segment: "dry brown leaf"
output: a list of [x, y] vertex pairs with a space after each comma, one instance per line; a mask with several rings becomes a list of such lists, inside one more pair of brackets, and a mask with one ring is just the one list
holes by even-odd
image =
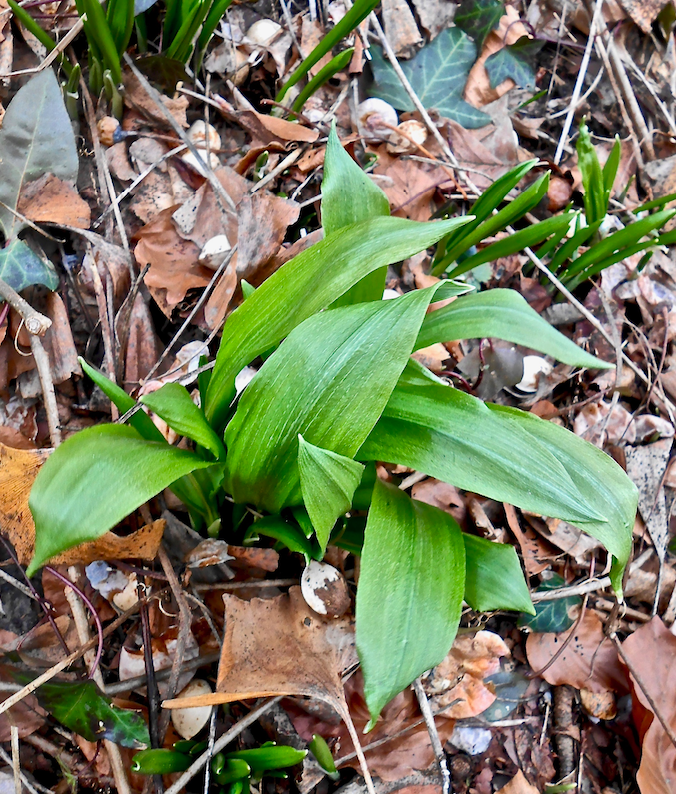
[[[124, 69], [123, 80], [125, 90], [123, 94], [126, 105], [135, 109], [148, 119], [163, 127], [169, 127], [168, 123], [161, 109], [146, 92], [136, 76], [130, 70]], [[189, 103], [188, 97], [181, 95], [174, 99], [160, 94], [160, 99], [179, 125], [184, 128], [188, 127], [186, 113]]]
[[427, 478], [421, 482], [414, 485], [411, 491], [411, 496], [415, 499], [434, 506], [450, 514], [458, 523], [462, 523], [466, 514], [466, 507], [464, 499], [455, 487], [447, 483], [431, 478]]
[[240, 563], [248, 567], [258, 568], [270, 572], [276, 571], [279, 563], [279, 553], [273, 549], [254, 547], [247, 547], [228, 545], [228, 551], [231, 556]]
[[620, 4], [635, 23], [645, 34], [650, 34], [652, 29], [652, 25], [662, 10], [667, 4], [669, 0], [620, 0]]
[[30, 220], [36, 223], [50, 223], [61, 226], [68, 226], [87, 229], [91, 221], [91, 210], [87, 202], [82, 199], [74, 187], [68, 183], [50, 174], [46, 174], [37, 180], [28, 184], [21, 192], [17, 209]]
[[162, 705], [166, 708], [181, 708], [190, 705], [209, 705], [271, 695], [301, 695], [318, 699], [328, 703], [342, 715], [347, 712], [341, 676], [356, 660], [352, 625], [345, 619], [325, 620], [310, 609], [302, 597], [299, 587], [292, 587], [287, 594], [270, 599], [255, 598], [248, 602], [229, 594], [224, 595], [226, 627], [215, 694], [209, 696], [167, 701]]
[[[52, 450], [29, 450], [13, 449], [0, 443], [0, 531], [13, 545], [20, 563], [26, 566], [32, 558], [34, 549], [35, 527], [28, 505], [29, 493], [39, 469], [50, 454]], [[83, 544], [53, 558], [50, 562], [57, 564], [87, 563], [97, 560], [103, 560], [137, 558], [147, 560], [154, 560], [161, 541], [165, 524], [164, 520], [158, 520], [125, 537], [117, 536], [110, 531], [96, 541]]]
[[[288, 227], [297, 221], [301, 210], [297, 203], [277, 196], [268, 191], [259, 191], [253, 194], [243, 196], [238, 206], [238, 240], [239, 244], [237, 264], [238, 277], [249, 280], [252, 273], [265, 264], [279, 251]], [[265, 223], [260, 222], [264, 217]]]
[[612, 691], [594, 692], [584, 688], [580, 690], [580, 697], [582, 705], [587, 713], [596, 718], [606, 720], [613, 720], [617, 715], [617, 704], [615, 695]]
[[539, 671], [547, 665], [559, 650], [571, 631], [575, 632], [573, 638], [554, 663], [542, 673], [542, 678], [552, 685], [568, 684], [578, 689], [585, 689], [597, 693], [610, 690], [623, 693], [627, 691], [626, 676], [618, 658], [617, 652], [612, 642], [604, 636], [602, 622], [594, 612], [587, 610], [580, 625], [560, 634], [550, 633], [533, 633], [528, 636], [526, 646], [528, 661], [534, 671]]
[[529, 783], [520, 769], [514, 778], [511, 779], [506, 785], [499, 789], [499, 791], [495, 794], [540, 794], [537, 788]]
[[[665, 718], [676, 731], [676, 637], [670, 633], [659, 617], [654, 617], [650, 622], [642, 626], [626, 639], [622, 646], [625, 654], [640, 676], [643, 684]], [[676, 751], [659, 720], [655, 717], [643, 692], [632, 676], [632, 716], [642, 742], [641, 762], [636, 778], [641, 794], [673, 794], [676, 783]]]
[[483, 683], [483, 679], [498, 672], [500, 668], [500, 658], [510, 654], [509, 649], [499, 635], [489, 631], [480, 631], [473, 635], [461, 635], [457, 637], [448, 655], [431, 673], [424, 681], [424, 687], [433, 705], [435, 710], [449, 706], [455, 701], [459, 701], [444, 712], [449, 718], [462, 719], [476, 716], [492, 705], [496, 698], [495, 693]]
[[[300, 44], [304, 52], [309, 53], [319, 44], [325, 35], [325, 31], [322, 24], [316, 18], [314, 21], [310, 15], [304, 14], [302, 18], [300, 36]], [[329, 53], [321, 58], [310, 70], [310, 75], [314, 77], [322, 68], [330, 62], [331, 58], [331, 54]]]
[[235, 118], [253, 137], [255, 142], [259, 145], [266, 145], [276, 142], [299, 142], [314, 143], [319, 137], [318, 131], [310, 129], [301, 125], [287, 121], [283, 119], [248, 110], [237, 113]]
[[152, 318], [148, 306], [140, 293], [136, 296], [129, 323], [129, 331], [125, 359], [125, 380], [124, 387], [126, 391], [130, 391], [138, 386], [158, 360], [163, 348], [157, 336]]
[[205, 288], [214, 273], [197, 262], [200, 250], [194, 243], [179, 236], [172, 218], [173, 208], [169, 208], [160, 213], [137, 234], [138, 242], [134, 250], [134, 254], [140, 266], [151, 265], [144, 279], [152, 296], [162, 311], [170, 318], [175, 307], [185, 298], [187, 291], [194, 288]]
[[422, 42], [422, 38], [416, 24], [414, 16], [406, 0], [382, 0], [381, 7], [385, 32], [397, 56], [410, 57], [415, 53], [416, 46]]
[[430, 40], [434, 39], [440, 32], [448, 27], [454, 16], [457, 5], [451, 0], [412, 0], [412, 2], [421, 25], [425, 31], [429, 33]]

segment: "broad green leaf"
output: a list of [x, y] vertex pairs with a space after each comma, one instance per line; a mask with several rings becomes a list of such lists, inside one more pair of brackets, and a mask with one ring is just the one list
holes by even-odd
[[523, 36], [512, 45], [504, 46], [486, 59], [485, 65], [490, 81], [491, 87], [495, 88], [506, 79], [512, 79], [518, 87], [535, 89], [535, 75], [534, 60], [535, 56], [542, 48], [545, 42], [541, 40]]
[[637, 489], [622, 468], [606, 453], [557, 424], [543, 420], [533, 414], [515, 409], [491, 404], [486, 404], [492, 414], [503, 421], [512, 422], [514, 427], [526, 431], [538, 443], [543, 444], [565, 469], [583, 498], [583, 504], [592, 505], [605, 520], [592, 519], [574, 520], [561, 515], [556, 516], [569, 521], [600, 541], [615, 558], [616, 562], [611, 571], [614, 589], [621, 595], [621, 577], [631, 551], [633, 529], [638, 499]]
[[504, 4], [498, 0], [463, 0], [456, 12], [454, 19], [455, 25], [473, 38], [476, 43], [478, 52], [481, 52], [485, 40], [491, 31], [497, 28], [500, 20], [505, 13]]
[[[568, 597], [536, 602], [534, 611], [522, 615], [518, 621], [519, 628], [527, 628], [536, 633], [562, 633], [572, 626], [575, 621], [582, 600], [581, 596], [566, 596]], [[553, 573], [537, 588], [536, 592], [543, 592], [558, 589], [566, 586], [566, 582], [560, 575]]]
[[313, 545], [298, 526], [286, 520], [281, 516], [277, 515], [263, 517], [255, 522], [249, 530], [254, 534], [261, 534], [279, 541], [292, 551], [303, 554], [308, 562], [313, 555]]
[[166, 383], [159, 390], [143, 396], [140, 401], [161, 418], [173, 429], [178, 433], [191, 439], [211, 452], [217, 460], [225, 457], [225, 451], [222, 443], [216, 434], [207, 422], [202, 411], [193, 401], [186, 388], [178, 383]]
[[276, 101], [280, 103], [288, 90], [300, 80], [307, 75], [311, 68], [330, 52], [332, 48], [353, 31], [379, 4], [380, 0], [357, 0], [337, 24], [326, 33], [317, 45], [293, 72], [276, 96]]
[[[490, 122], [490, 117], [465, 101], [462, 96], [469, 72], [477, 57], [477, 47], [460, 28], [447, 28], [409, 60], [400, 64], [409, 81], [425, 108], [435, 108], [439, 113], [456, 121], [466, 128], [476, 128], [484, 126]], [[415, 111], [413, 102], [403, 88], [391, 65], [385, 60], [379, 47], [371, 47], [374, 82], [369, 94], [385, 100], [401, 111]]]
[[[59, 282], [58, 275], [49, 261], [40, 259], [23, 240], [14, 239], [7, 247], [0, 249], [0, 277], [16, 291], [20, 292], [27, 287], [36, 284], [42, 284], [52, 291], [57, 289]], [[0, 217], [3, 209], [0, 205]]]
[[273, 348], [294, 328], [304, 320], [329, 305], [363, 277], [383, 266], [400, 261], [432, 245], [449, 232], [472, 219], [468, 217], [425, 223], [389, 217], [378, 217], [335, 232], [286, 263], [270, 277], [230, 315], [225, 324], [221, 343], [208, 390], [205, 412], [208, 421], [218, 432], [225, 423], [230, 404], [235, 395], [234, 380], [240, 370], [257, 356]]
[[570, 365], [601, 369], [608, 369], [614, 366], [599, 359], [583, 350], [544, 320], [517, 291], [506, 289], [492, 289], [487, 291], [464, 296], [450, 304], [427, 314], [414, 348], [420, 349], [438, 342], [447, 342], [467, 338], [498, 338], [537, 350]]
[[161, 775], [185, 771], [192, 763], [194, 759], [187, 754], [174, 750], [163, 748], [148, 749], [134, 755], [132, 759], [131, 769], [135, 774], [148, 775], [160, 774]]
[[608, 199], [606, 195], [602, 170], [586, 124], [584, 118], [580, 123], [578, 140], [576, 146], [578, 157], [578, 164], [582, 177], [584, 192], [583, 198], [587, 220], [589, 224], [603, 220], [607, 211]]
[[302, 502], [298, 465], [299, 433], [311, 444], [352, 458], [377, 421], [409, 357], [427, 308], [434, 293], [433, 289], [413, 291], [395, 300], [362, 303], [317, 314], [298, 326], [265, 363], [242, 395], [235, 414], [226, 431], [228, 490], [238, 503], [252, 503], [272, 513]]
[[577, 253], [578, 249], [588, 241], [599, 229], [602, 221], [596, 221], [595, 223], [577, 229], [571, 238], [566, 241], [555, 253], [550, 262], [550, 269], [554, 272], [558, 272], [562, 265]]
[[494, 261], [539, 244], [552, 235], [558, 235], [568, 229], [576, 214], [572, 213], [565, 213], [561, 215], [554, 216], [530, 225], [511, 234], [485, 247], [476, 253], [468, 257], [452, 270], [451, 276], [456, 277], [484, 263]]
[[619, 136], [616, 135], [613, 147], [603, 167], [603, 175], [606, 204], [606, 206], [610, 198], [612, 190], [619, 166], [621, 157], [621, 144]]
[[355, 491], [360, 483], [365, 466], [356, 461], [327, 449], [323, 449], [308, 442], [299, 433], [298, 465], [303, 502], [311, 519], [323, 554], [325, 550], [332, 530], [338, 518], [350, 509]]
[[[345, 151], [337, 136], [334, 123], [328, 139], [325, 158], [321, 208], [322, 225], [326, 234], [330, 234], [352, 224], [376, 217], [390, 215], [389, 201], [384, 193], [354, 161]], [[367, 300], [378, 300], [382, 298], [387, 271], [387, 265], [366, 276], [334, 302], [334, 306], [349, 305]]]
[[450, 649], [456, 634], [461, 612], [465, 575], [464, 545], [459, 527], [452, 517], [437, 508], [411, 499], [396, 487], [377, 480], [366, 527], [356, 604], [356, 644], [364, 676], [364, 693], [371, 717], [368, 729], [373, 726], [384, 706], [421, 674], [442, 661]]
[[551, 448], [508, 416], [503, 417], [482, 401], [449, 386], [434, 382], [418, 372], [422, 369], [411, 362], [397, 385], [377, 425], [356, 456], [360, 460], [378, 460], [402, 464], [470, 491], [513, 504], [536, 513], [561, 518], [575, 524], [585, 520], [605, 521], [596, 499], [585, 498]]
[[457, 241], [451, 246], [447, 246], [443, 256], [433, 267], [431, 273], [435, 275], [441, 275], [459, 257], [473, 246], [492, 236], [520, 218], [538, 204], [542, 197], [546, 194], [549, 182], [549, 172], [543, 175], [496, 214], [489, 217], [480, 225], [468, 231], [466, 235], [457, 235]]
[[49, 682], [40, 686], [35, 693], [41, 706], [68, 729], [92, 742], [97, 742], [105, 739], [125, 747], [140, 749], [150, 744], [147, 725], [141, 715], [131, 710], [117, 708], [92, 680], [78, 682]]
[[75, 182], [78, 172], [78, 158], [74, 135], [69, 116], [65, 107], [62, 93], [52, 69], [46, 68], [30, 79], [16, 94], [7, 108], [0, 131], [0, 201], [7, 207], [0, 206], [0, 224], [7, 240], [13, 240], [26, 225], [11, 212], [17, 208], [20, 192], [25, 185], [48, 173], [66, 181]]
[[464, 597], [468, 604], [476, 611], [511, 610], [534, 614], [535, 612], [517, 554], [513, 546], [494, 542], [464, 533], [462, 537], [465, 545], [466, 573]]
[[[239, 781], [250, 776], [252, 771], [248, 763], [244, 760], [231, 758], [227, 759], [223, 755], [222, 764], [220, 762], [220, 758], [217, 759], [216, 769], [212, 761], [212, 769], [216, 782], [220, 785], [226, 785], [235, 781]], [[236, 794], [236, 791], [231, 788], [229, 794]]]
[[143, 440], [134, 428], [124, 425], [101, 425], [85, 429], [70, 437], [52, 453], [39, 472], [31, 491], [29, 504], [36, 526], [35, 554], [27, 571], [31, 576], [50, 558], [83, 542], [95, 540], [148, 500], [183, 476], [212, 464], [189, 452], [161, 443]]
[[[91, 365], [83, 358], [79, 356], [78, 360], [83, 370], [119, 410], [122, 415], [132, 409], [136, 403], [134, 399], [99, 370]], [[165, 442], [164, 436], [144, 411], [140, 410], [132, 415], [129, 421], [142, 438], [152, 441]]]

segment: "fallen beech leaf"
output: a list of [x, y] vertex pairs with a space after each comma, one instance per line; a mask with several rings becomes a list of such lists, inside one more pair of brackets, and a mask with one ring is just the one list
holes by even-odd
[[236, 114], [236, 119], [253, 137], [257, 142], [265, 145], [277, 141], [314, 143], [319, 136], [319, 132], [286, 120], [252, 111], [243, 111]]
[[587, 713], [594, 717], [604, 720], [613, 720], [617, 715], [617, 703], [614, 693], [610, 691], [596, 693], [584, 688], [580, 690], [580, 697], [582, 705]]
[[[28, 505], [29, 493], [40, 468], [52, 450], [33, 450], [13, 449], [0, 443], [0, 531], [13, 545], [20, 563], [26, 566], [33, 557], [35, 533], [35, 527]], [[167, 522], [159, 519], [124, 538], [109, 532], [96, 541], [83, 544], [51, 559], [52, 564], [88, 563], [97, 560], [125, 559], [134, 558], [154, 560]]]
[[91, 211], [89, 205], [79, 195], [75, 188], [71, 184], [48, 173], [37, 180], [30, 183], [22, 190], [17, 207], [18, 211], [32, 221], [38, 223], [50, 223], [61, 226], [65, 225], [78, 228], [88, 229], [91, 219]]
[[397, 56], [410, 57], [415, 53], [416, 47], [422, 40], [413, 14], [406, 0], [383, 0], [382, 5], [383, 25], [387, 36]]
[[279, 553], [273, 549], [269, 549], [257, 547], [247, 547], [228, 545], [228, 551], [231, 556], [230, 558], [238, 561], [248, 567], [258, 568], [270, 572], [276, 571], [279, 563]]
[[424, 687], [436, 710], [450, 705], [455, 701], [460, 701], [444, 712], [449, 718], [462, 719], [476, 716], [492, 705], [496, 698], [495, 692], [483, 683], [483, 679], [499, 671], [501, 657], [510, 655], [509, 649], [499, 635], [489, 631], [480, 631], [473, 635], [462, 635], [458, 636], [445, 660], [435, 667], [423, 683]]
[[529, 783], [520, 769], [514, 778], [511, 779], [506, 785], [499, 789], [499, 791], [495, 794], [540, 794], [537, 788]]
[[[150, 120], [163, 127], [167, 127], [168, 123], [164, 115], [153, 99], [148, 95], [135, 75], [126, 69], [123, 73], [124, 93], [124, 100], [126, 105], [137, 110]], [[159, 99], [169, 111], [179, 125], [184, 128], [188, 127], [186, 113], [189, 103], [188, 97], [181, 95], [174, 99], [160, 94]]]
[[621, 5], [635, 23], [645, 34], [649, 34], [652, 28], [652, 24], [658, 16], [667, 3], [667, 0], [621, 0]]
[[461, 526], [466, 514], [465, 500], [454, 486], [432, 478], [427, 478], [421, 482], [414, 485], [411, 491], [412, 498], [434, 506], [452, 515]]
[[[626, 639], [622, 646], [625, 654], [640, 676], [643, 684], [654, 701], [659, 705], [662, 715], [672, 727], [676, 724], [676, 637], [671, 634], [659, 617], [654, 617], [650, 622], [642, 626]], [[674, 790], [674, 770], [676, 766], [676, 751], [659, 720], [655, 717], [643, 692], [631, 675], [632, 686], [632, 716], [642, 742], [641, 762], [636, 777], [641, 794], [671, 794]]]
[[614, 645], [603, 633], [603, 625], [596, 613], [587, 610], [580, 624], [561, 634], [549, 633], [533, 633], [528, 636], [526, 644], [527, 657], [530, 665], [536, 672], [544, 668], [558, 651], [570, 632], [574, 632], [573, 638], [566, 648], [551, 666], [542, 673], [542, 677], [552, 685], [568, 684], [578, 689], [586, 689], [597, 694], [609, 690], [625, 693], [627, 689], [626, 676], [618, 658]]

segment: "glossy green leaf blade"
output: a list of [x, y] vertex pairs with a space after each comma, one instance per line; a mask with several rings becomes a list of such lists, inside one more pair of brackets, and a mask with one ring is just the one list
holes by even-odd
[[307, 754], [308, 750], [299, 750], [290, 746], [270, 744], [256, 748], [233, 751], [225, 754], [226, 759], [237, 759], [245, 761], [250, 767], [253, 772], [263, 772], [271, 770], [291, 767], [302, 762]]
[[66, 181], [74, 182], [77, 177], [79, 164], [75, 139], [69, 116], [65, 107], [62, 93], [52, 69], [46, 68], [30, 79], [16, 94], [7, 108], [0, 131], [0, 201], [7, 207], [0, 206], [0, 223], [7, 239], [14, 239], [26, 224], [11, 211], [16, 210], [20, 192], [25, 185], [48, 173]]
[[549, 237], [567, 229], [576, 213], [565, 213], [558, 216], [551, 217], [510, 234], [502, 239], [486, 246], [475, 254], [468, 257], [453, 269], [449, 275], [454, 278], [484, 263], [494, 261], [539, 244]]
[[322, 553], [325, 551], [331, 532], [338, 518], [350, 509], [355, 491], [359, 484], [365, 467], [357, 461], [332, 451], [310, 444], [299, 434], [298, 465], [303, 501], [315, 529]]
[[52, 291], [58, 289], [59, 277], [49, 260], [44, 261], [36, 255], [24, 240], [15, 239], [7, 247], [0, 249], [0, 278], [12, 287], [15, 291], [20, 292], [30, 285], [42, 284]]
[[476, 611], [510, 610], [536, 614], [516, 551], [511, 545], [492, 542], [486, 539], [463, 533], [466, 561], [466, 575], [464, 597], [468, 604]]
[[396, 487], [377, 481], [365, 531], [356, 606], [356, 644], [364, 676], [364, 692], [373, 725], [386, 704], [421, 674], [441, 662], [449, 651], [455, 637], [460, 618], [465, 576], [464, 546], [460, 529], [452, 517], [437, 508], [411, 499]]
[[[102, 372], [88, 363], [84, 358], [79, 356], [78, 360], [83, 370], [119, 410], [121, 414], [124, 414], [135, 406], [135, 400], [120, 387], [111, 380]], [[137, 431], [141, 437], [151, 441], [165, 442], [164, 436], [144, 411], [140, 410], [134, 413], [130, 418], [129, 422]]]
[[581, 174], [584, 191], [583, 197], [586, 217], [589, 224], [602, 220], [606, 216], [608, 202], [606, 195], [602, 170], [586, 124], [584, 118], [580, 124], [578, 140], [576, 146], [578, 157], [578, 163]]
[[566, 429], [529, 413], [506, 407], [487, 404], [491, 413], [525, 431], [538, 443], [544, 444], [565, 469], [584, 499], [584, 503], [594, 505], [605, 521], [591, 519], [569, 520], [574, 524], [602, 542], [618, 561], [611, 575], [614, 587], [621, 593], [621, 574], [631, 552], [632, 534], [637, 507], [638, 495], [636, 487], [623, 470], [609, 455]]
[[166, 383], [158, 390], [143, 396], [140, 402], [166, 421], [168, 425], [181, 435], [188, 437], [207, 449], [218, 459], [225, 457], [225, 451], [222, 443], [216, 434], [207, 422], [202, 411], [193, 401], [186, 388], [178, 383]]
[[[352, 224], [372, 218], [390, 215], [389, 201], [384, 193], [345, 151], [337, 136], [334, 123], [328, 140], [325, 158], [321, 208], [322, 225], [327, 235]], [[386, 265], [366, 276], [354, 285], [331, 305], [335, 307], [371, 300], [381, 300], [384, 291], [387, 269]]]
[[323, 312], [310, 318], [292, 332], [276, 352], [268, 359], [242, 395], [235, 414], [226, 431], [228, 487], [236, 502], [252, 503], [272, 513], [302, 502], [298, 465], [298, 433], [313, 445], [352, 458], [377, 421], [409, 357], [434, 289], [413, 291], [395, 300], [364, 303]]
[[362, 278], [380, 267], [402, 260], [436, 243], [441, 237], [470, 220], [472, 216], [424, 223], [389, 217], [378, 217], [338, 231], [295, 257], [270, 276], [253, 294], [230, 315], [225, 325], [221, 344], [207, 393], [206, 418], [217, 431], [223, 426], [231, 402], [235, 394], [234, 381], [239, 371], [256, 357], [275, 346], [299, 323], [327, 306]]
[[30, 494], [29, 504], [36, 526], [35, 553], [28, 570], [30, 576], [51, 557], [83, 542], [95, 540], [144, 503], [177, 480], [195, 470], [212, 465], [192, 453], [172, 447], [165, 443], [146, 441], [132, 428], [125, 425], [101, 425], [85, 429], [67, 439], [48, 459], [40, 470]]
[[[425, 46], [410, 60], [401, 62], [402, 69], [425, 108], [435, 108], [440, 114], [451, 118], [467, 128], [476, 128], [484, 126], [490, 122], [490, 117], [464, 100], [462, 96], [469, 72], [477, 57], [477, 46], [461, 29], [452, 27], [442, 31], [433, 41]], [[416, 110], [413, 103], [401, 84], [391, 65], [384, 58], [379, 47], [371, 47], [374, 82], [370, 94], [387, 101], [399, 110], [410, 111]]]
[[[502, 418], [480, 400], [451, 387], [424, 378], [415, 365], [409, 365], [396, 387], [381, 418], [356, 457], [361, 460], [378, 460], [402, 464], [470, 491], [513, 504], [539, 514], [576, 522], [587, 520], [603, 521], [605, 517], [597, 508], [597, 499], [586, 499], [551, 449], [508, 417]], [[577, 462], [582, 466], [584, 457]]]
[[606, 199], [606, 204], [610, 197], [619, 166], [621, 157], [621, 144], [619, 136], [616, 135], [613, 147], [603, 167], [603, 176]]
[[57, 720], [70, 730], [91, 742], [96, 742], [106, 739], [125, 747], [140, 749], [150, 744], [147, 726], [141, 715], [131, 710], [117, 708], [92, 680], [79, 682], [49, 682], [39, 687], [35, 693], [41, 706]]
[[572, 366], [605, 369], [613, 368], [612, 364], [605, 362], [586, 352], [544, 320], [517, 291], [505, 289], [493, 289], [464, 296], [450, 304], [427, 314], [414, 348], [420, 349], [438, 342], [447, 342], [467, 338], [499, 338], [537, 350]]
[[324, 163], [324, 174], [322, 182], [321, 218], [323, 227], [327, 235], [353, 224], [379, 216], [389, 216], [390, 212], [389, 201], [386, 195], [369, 177], [344, 149], [337, 135], [334, 122], [328, 139]]

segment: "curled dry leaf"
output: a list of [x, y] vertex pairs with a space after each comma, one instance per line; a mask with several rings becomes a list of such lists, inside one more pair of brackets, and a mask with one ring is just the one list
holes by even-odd
[[[641, 627], [625, 640], [622, 647], [633, 668], [638, 672], [645, 687], [655, 703], [659, 704], [662, 715], [673, 728], [676, 723], [676, 638], [665, 626], [659, 617], [654, 617], [650, 622]], [[671, 794], [674, 789], [674, 770], [676, 766], [676, 749], [671, 742], [662, 725], [652, 712], [644, 693], [631, 675], [632, 689], [632, 715], [642, 743], [641, 763], [636, 778], [640, 791], [644, 794]]]
[[19, 196], [18, 211], [30, 220], [36, 223], [48, 223], [86, 229], [90, 226], [91, 212], [89, 205], [79, 195], [74, 187], [67, 182], [56, 177], [52, 174], [46, 174], [39, 179], [26, 185]]
[[489, 631], [480, 631], [473, 635], [464, 634], [457, 637], [446, 659], [434, 668], [424, 682], [424, 687], [433, 705], [434, 711], [451, 705], [445, 712], [448, 717], [462, 719], [476, 716], [486, 710], [496, 700], [496, 694], [483, 682], [484, 678], [498, 672], [500, 668], [500, 658], [510, 654], [509, 649], [499, 635]]
[[558, 651], [570, 632], [573, 631], [573, 638], [554, 663], [542, 673], [542, 677], [552, 685], [568, 684], [578, 689], [585, 689], [595, 693], [610, 691], [625, 693], [627, 689], [626, 677], [613, 644], [603, 633], [603, 625], [599, 617], [594, 612], [587, 610], [580, 624], [561, 634], [549, 633], [533, 633], [528, 636], [526, 646], [528, 660], [533, 670], [537, 672], [546, 666]]
[[[13, 545], [20, 563], [26, 566], [32, 558], [34, 549], [35, 527], [28, 505], [29, 493], [39, 469], [50, 454], [52, 450], [31, 450], [13, 449], [0, 443], [0, 526], [2, 533]], [[125, 537], [121, 537], [109, 532], [96, 541], [83, 544], [54, 558], [51, 562], [59, 564], [89, 563], [96, 560], [126, 559], [133, 558], [153, 560], [156, 556], [166, 523], [160, 519]]]
[[520, 769], [514, 778], [511, 779], [506, 785], [499, 789], [499, 791], [495, 794], [540, 794], [537, 788], [529, 783]]

